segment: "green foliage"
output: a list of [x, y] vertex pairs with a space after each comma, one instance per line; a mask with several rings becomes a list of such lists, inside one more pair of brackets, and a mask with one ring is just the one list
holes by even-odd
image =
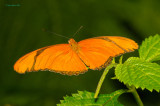
[[64, 97], [64, 100], [61, 100], [61, 104], [57, 104], [57, 106], [87, 106], [85, 105], [89, 106], [87, 105], [94, 106], [92, 105], [97, 106], [124, 106], [117, 101], [117, 100], [120, 95], [126, 91], [124, 90], [119, 90], [117, 91], [116, 91], [110, 94], [100, 94], [98, 98], [96, 100], [94, 97], [94, 93], [89, 92], [85, 91], [78, 91], [78, 93], [76, 94], [72, 94], [71, 98], [70, 96], [68, 96]]
[[159, 91], [160, 89], [160, 65], [159, 65], [155, 63], [150, 63], [137, 57], [133, 57], [129, 58], [124, 64], [119, 64], [116, 68], [115, 73], [118, 79], [126, 84], [133, 85], [137, 88], [140, 87], [143, 89], [145, 88], [151, 91], [154, 89], [157, 91]]
[[139, 52], [140, 58], [149, 62], [160, 60], [160, 37], [158, 34], [154, 36], [150, 36], [150, 37], [145, 39], [145, 41], [143, 41], [141, 46], [140, 47]]
[[125, 84], [133, 85], [137, 88], [139, 87], [143, 89], [147, 88], [150, 92], [151, 91], [154, 89], [159, 92], [160, 88], [160, 65], [156, 63], [150, 63], [153, 61], [160, 60], [160, 36], [158, 35], [154, 35], [156, 36], [152, 36], [146, 39], [145, 40], [140, 47], [139, 52], [140, 58], [136, 57], [130, 57], [126, 62], [125, 60], [124, 64], [120, 64], [116, 67], [115, 72], [115, 74], [117, 78], [118, 79]]

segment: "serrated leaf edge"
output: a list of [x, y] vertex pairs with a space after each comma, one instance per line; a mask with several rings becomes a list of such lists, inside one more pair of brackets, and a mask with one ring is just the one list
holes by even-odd
[[[115, 76], [117, 77], [117, 81], [118, 80], [125, 85], [128, 84], [130, 86], [135, 86], [136, 89], [141, 88], [142, 90], [146, 89], [150, 91], [151, 92], [154, 90], [158, 92], [160, 92], [160, 90], [154, 89], [155, 88], [151, 89], [150, 89], [143, 87], [138, 86], [140, 85], [134, 85], [130, 83], [125, 82], [120, 79], [119, 76]], [[127, 59], [129, 60], [128, 61], [132, 58], [142, 59], [138, 57], [131, 57]], [[125, 65], [123, 64], [118, 64], [121, 65]], [[142, 60], [144, 61], [143, 58]], [[152, 62], [147, 62], [150, 63]], [[126, 61], [127, 61], [127, 60], [126, 59]], [[124, 61], [124, 63], [125, 63], [125, 62]], [[153, 64], [154, 64], [154, 63], [153, 62]], [[155, 64], [156, 64], [156, 63], [155, 62]], [[121, 66], [121, 68], [122, 68], [122, 67]]]

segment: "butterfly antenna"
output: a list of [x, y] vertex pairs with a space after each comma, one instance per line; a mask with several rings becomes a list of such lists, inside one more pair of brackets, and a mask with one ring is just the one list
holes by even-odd
[[45, 29], [42, 29], [43, 31], [51, 33], [55, 35], [69, 39], [71, 39], [67, 37], [56, 33], [54, 32], [49, 31]]
[[83, 27], [84, 26], [80, 26], [80, 28], [74, 33], [73, 37], [74, 39], [74, 37]]

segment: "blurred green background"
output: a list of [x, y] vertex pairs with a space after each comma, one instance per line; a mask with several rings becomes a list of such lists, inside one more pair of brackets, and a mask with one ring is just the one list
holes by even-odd
[[[156, 34], [160, 34], [160, 0], [88, 0], [0, 0], [0, 61], [1, 59], [0, 68], [0, 105], [5, 106], [53, 106], [61, 101], [65, 95], [71, 95], [71, 93], [77, 93], [77, 90], [86, 90], [91, 92], [95, 91], [96, 87], [103, 70], [97, 71], [90, 70], [84, 74], [77, 76], [70, 76], [62, 75], [52, 72], [44, 71], [34, 72], [23, 74], [18, 74], [13, 70], [13, 66], [17, 59], [23, 55], [29, 52], [42, 47], [62, 43], [67, 43], [67, 39], [55, 35], [44, 31], [41, 29], [45, 29], [68, 37], [72, 37], [72, 36], [80, 26], [84, 26], [82, 30], [73, 38], [77, 41], [88, 38], [98, 36], [122, 36], [130, 38], [136, 41], [140, 45], [142, 40], [148, 36]], [[154, 91], [150, 92], [147, 90], [142, 91], [141, 89], [137, 89], [143, 101], [146, 106], [160, 106], [160, 94]], [[106, 78], [101, 90], [101, 93], [110, 93], [118, 89], [126, 88], [123, 84], [116, 80], [109, 79], [114, 76], [114, 72], [110, 71]], [[129, 106], [136, 106], [136, 102], [131, 94], [123, 94], [119, 99], [124, 105]], [[138, 56], [138, 52], [136, 51], [133, 53], [129, 53], [124, 55], [124, 60], [130, 56]]]

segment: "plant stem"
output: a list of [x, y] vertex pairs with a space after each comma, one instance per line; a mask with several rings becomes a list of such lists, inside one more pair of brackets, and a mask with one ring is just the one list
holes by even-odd
[[127, 87], [133, 95], [136, 100], [138, 105], [140, 106], [144, 106], [142, 101], [136, 90], [134, 86], [125, 85], [127, 86]]
[[97, 88], [95, 93], [94, 98], [97, 98], [100, 90], [103, 82], [106, 76], [110, 69], [116, 65], [116, 63], [111, 63], [110, 65], [106, 67], [98, 83]]

